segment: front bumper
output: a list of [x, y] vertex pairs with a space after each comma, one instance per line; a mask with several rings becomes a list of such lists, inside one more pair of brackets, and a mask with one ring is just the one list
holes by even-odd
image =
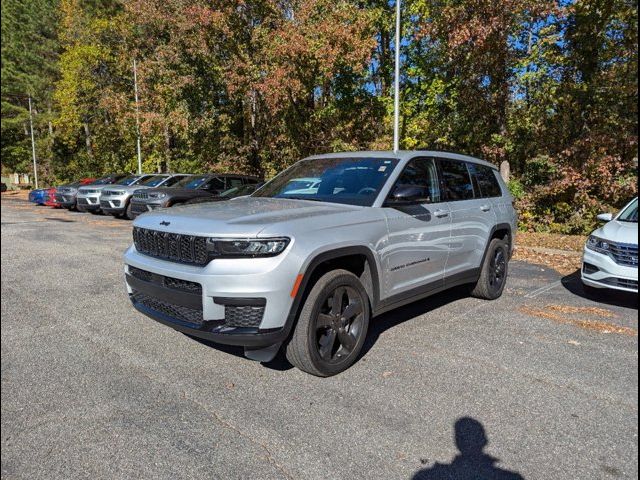
[[89, 195], [85, 196], [77, 195], [77, 206], [78, 210], [83, 211], [96, 211], [100, 210], [100, 195]]
[[133, 199], [131, 202], [131, 213], [134, 218], [144, 213], [165, 207], [165, 202], [137, 202]]
[[637, 293], [638, 291], [638, 268], [629, 266], [619, 265], [609, 256], [584, 248], [583, 261], [581, 272], [581, 279], [584, 284], [596, 288], [605, 288]]
[[103, 212], [114, 215], [123, 213], [126, 209], [128, 197], [125, 195], [121, 196], [116, 196], [110, 197], [100, 196], [100, 208]]
[[217, 259], [202, 267], [175, 263], [142, 255], [132, 246], [125, 254], [125, 277], [127, 290], [134, 307], [142, 313], [181, 332], [222, 344], [241, 346], [251, 349], [259, 349], [276, 345], [283, 341], [289, 333], [288, 318], [293, 305], [291, 293], [298, 271], [299, 266], [284, 253], [276, 257], [252, 259]]
[[56, 202], [62, 207], [70, 209], [75, 207], [76, 205], [76, 195], [56, 194]]

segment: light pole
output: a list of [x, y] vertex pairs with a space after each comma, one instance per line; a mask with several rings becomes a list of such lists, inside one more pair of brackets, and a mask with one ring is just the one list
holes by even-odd
[[142, 166], [141, 145], [140, 132], [139, 109], [138, 87], [137, 80], [137, 67], [135, 57], [133, 61], [134, 85], [135, 106], [136, 112], [136, 137], [137, 147], [138, 169], [138, 174], [142, 174]]
[[28, 98], [30, 131], [32, 150], [32, 154], [34, 175], [35, 189], [39, 189], [38, 188], [37, 163], [35, 145], [34, 133], [33, 128], [32, 105], [31, 98], [29, 94]]
[[400, 63], [401, 33], [401, 0], [396, 0], [396, 27], [395, 50], [395, 70], [394, 93], [394, 144], [393, 149], [396, 154], [399, 150], [399, 125], [400, 91]]

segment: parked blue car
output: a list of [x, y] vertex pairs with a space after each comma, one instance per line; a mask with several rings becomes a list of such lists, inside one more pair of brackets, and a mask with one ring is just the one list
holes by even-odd
[[40, 205], [44, 205], [44, 204], [46, 200], [47, 189], [37, 189], [30, 191], [28, 198], [29, 201], [36, 204]]

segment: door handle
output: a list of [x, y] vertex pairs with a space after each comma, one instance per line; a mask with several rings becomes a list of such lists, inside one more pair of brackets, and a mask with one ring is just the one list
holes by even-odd
[[449, 216], [449, 212], [447, 211], [438, 209], [433, 212], [434, 216], [438, 217], [439, 218], [444, 218]]
[[480, 208], [483, 212], [487, 212], [491, 210], [491, 206], [489, 205], [482, 205]]

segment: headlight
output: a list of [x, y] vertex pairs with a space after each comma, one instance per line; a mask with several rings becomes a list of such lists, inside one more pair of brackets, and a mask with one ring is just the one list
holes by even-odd
[[162, 199], [166, 197], [168, 195], [165, 193], [150, 193], [149, 196], [149, 198], [160, 199]]
[[590, 235], [587, 241], [586, 245], [588, 249], [604, 254], [608, 254], [610, 250], [610, 246], [608, 242], [600, 238], [593, 235]]
[[283, 252], [290, 242], [290, 238], [275, 238], [255, 240], [253, 239], [231, 239], [233, 240], [214, 238], [208, 238], [206, 243], [210, 257], [215, 258], [236, 258], [259, 257], [268, 257], [275, 256]]

